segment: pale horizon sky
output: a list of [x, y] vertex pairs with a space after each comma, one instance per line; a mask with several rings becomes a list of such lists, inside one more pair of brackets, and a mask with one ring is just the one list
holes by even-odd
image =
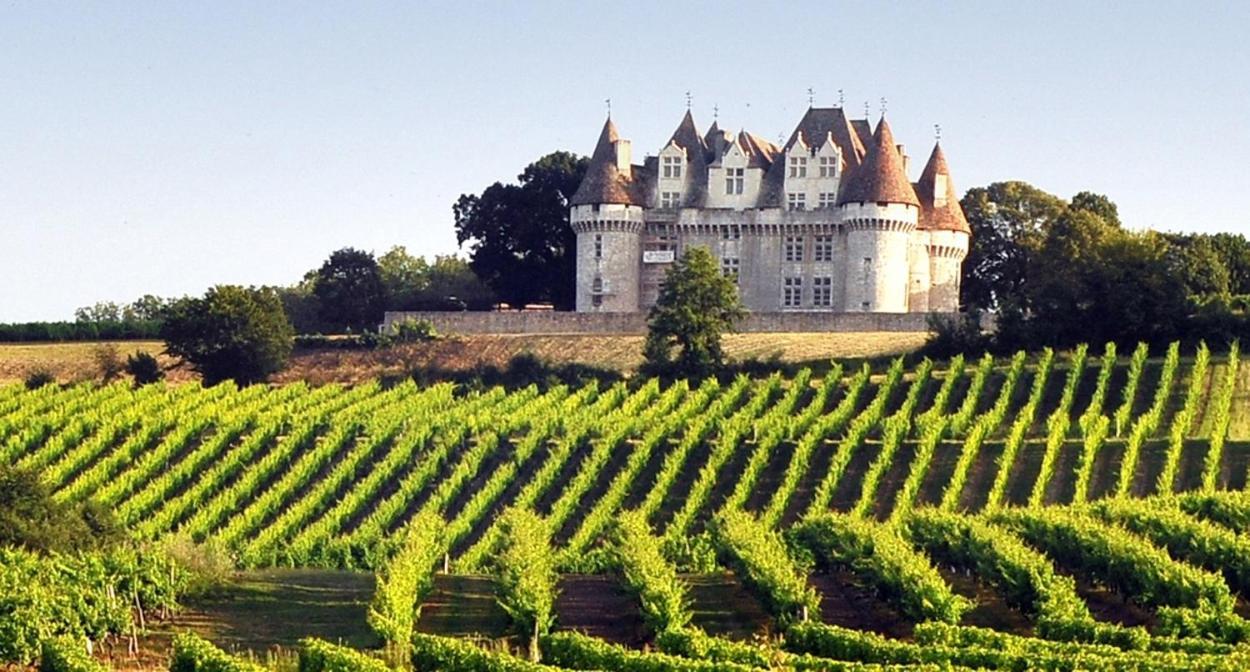
[[933, 2], [657, 3], [100, 2], [27, 2], [0, 6], [0, 322], [71, 319], [74, 308], [105, 300], [128, 302], [144, 294], [199, 294], [213, 284], [291, 284], [340, 246], [383, 252], [397, 243], [425, 256], [457, 252], [450, 209], [457, 196], [514, 178], [530, 161], [558, 148], [589, 155], [603, 121], [605, 97], [622, 136], [633, 141], [635, 160], [658, 151], [681, 119], [690, 90], [697, 124], [706, 130], [718, 105], [720, 125], [776, 140], [797, 125], [813, 87], [817, 106], [835, 105], [842, 88], [848, 112], [860, 117], [868, 100], [874, 122], [883, 96], [896, 139], [907, 146], [915, 179], [934, 142], [933, 124], [942, 126], [942, 140], [958, 190], [1016, 178], [1066, 198], [1083, 189], [1107, 194], [1131, 228], [1247, 233], [1245, 161], [1250, 154], [1250, 3]]

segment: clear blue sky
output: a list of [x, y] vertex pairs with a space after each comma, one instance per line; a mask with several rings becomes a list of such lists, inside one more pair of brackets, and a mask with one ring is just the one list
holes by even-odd
[[397, 243], [424, 255], [456, 251], [450, 206], [457, 196], [515, 176], [528, 162], [556, 148], [590, 153], [610, 96], [615, 121], [638, 155], [656, 152], [679, 121], [691, 90], [697, 123], [706, 128], [717, 104], [722, 125], [776, 138], [793, 130], [814, 87], [818, 106], [834, 104], [842, 88], [851, 112], [885, 97], [895, 134], [913, 157], [913, 180], [931, 147], [937, 122], [958, 189], [1018, 178], [1065, 197], [1086, 189], [1110, 195], [1131, 227], [1248, 232], [1246, 156], [1250, 156], [1250, 3], [767, 3], [311, 2], [31, 2], [0, 4], [0, 321], [71, 318], [73, 308], [100, 300], [128, 301], [142, 294], [183, 295], [219, 283], [288, 284], [342, 245], [382, 251]]

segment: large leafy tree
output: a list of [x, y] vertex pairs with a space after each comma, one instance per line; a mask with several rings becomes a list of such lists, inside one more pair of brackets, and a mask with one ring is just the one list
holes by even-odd
[[396, 246], [377, 259], [386, 295], [387, 310], [441, 310], [460, 309], [487, 310], [494, 302], [494, 294], [477, 276], [465, 260], [455, 255], [438, 255], [430, 262], [423, 257], [411, 255], [403, 246]]
[[361, 331], [372, 330], [381, 322], [385, 308], [385, 291], [378, 263], [372, 253], [348, 247], [333, 252], [316, 273], [313, 291], [318, 300], [322, 319], [335, 327]]
[[1043, 243], [1046, 229], [1067, 208], [1064, 200], [1023, 182], [1009, 181], [969, 190], [960, 202], [972, 231], [972, 246], [964, 263], [965, 277], [961, 285], [961, 301], [964, 305], [981, 309], [1002, 308], [1024, 310], [1024, 306], [1003, 306], [1021, 298], [1030, 263]]
[[735, 283], [721, 273], [714, 258], [705, 247], [696, 246], [688, 249], [669, 270], [656, 304], [649, 313], [649, 331], [644, 345], [645, 369], [657, 373], [670, 373], [694, 377], [706, 375], [723, 365], [725, 359], [720, 339], [723, 332], [732, 331], [744, 312]]
[[276, 291], [270, 288], [248, 288], [226, 285], [210, 289], [204, 297], [183, 299], [173, 304], [167, 311], [160, 333], [166, 344], [166, 352], [187, 364], [202, 375], [206, 384], [212, 385], [230, 378], [241, 384], [260, 382], [284, 367], [292, 350], [294, 331], [284, 312], [282, 302]]
[[504, 301], [517, 306], [535, 302], [550, 302], [559, 310], [573, 309], [575, 292], [575, 237], [569, 225], [569, 201], [576, 191], [586, 171], [588, 159], [560, 150], [531, 163], [519, 176], [517, 184], [494, 183], [478, 195], [462, 194], [453, 207], [458, 243], [469, 246], [470, 264], [474, 272]]

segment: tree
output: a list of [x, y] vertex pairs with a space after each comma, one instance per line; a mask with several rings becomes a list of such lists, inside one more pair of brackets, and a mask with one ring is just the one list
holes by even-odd
[[1046, 228], [1067, 208], [1063, 200], [1023, 182], [1012, 181], [995, 183], [983, 188], [973, 188], [960, 200], [972, 232], [972, 246], [964, 263], [965, 276], [961, 286], [961, 304], [983, 309], [1002, 308], [1024, 310], [1025, 306], [1005, 305], [1021, 299], [1029, 263], [1043, 242]]
[[[694, 377], [707, 375], [724, 364], [724, 355], [721, 345], [721, 332], [731, 331], [744, 312], [735, 283], [719, 271], [715, 260], [706, 248], [697, 246], [688, 249], [669, 270], [656, 304], [651, 310], [648, 317], [649, 331], [644, 345], [645, 369], [657, 373], [665, 372]], [[673, 358], [673, 347], [679, 350]]]
[[558, 151], [543, 157], [528, 166], [518, 177], [519, 184], [492, 184], [479, 195], [462, 194], [453, 207], [457, 240], [462, 246], [468, 243], [471, 269], [502, 299], [515, 307], [534, 302], [550, 302], [559, 310], [570, 310], [574, 307], [576, 238], [569, 224], [569, 201], [580, 184], [589, 160], [567, 152]]
[[395, 246], [378, 260], [386, 296], [387, 310], [488, 310], [495, 302], [494, 293], [480, 280], [466, 261], [455, 255], [435, 256], [432, 264], [423, 257], [412, 256], [403, 246]]
[[75, 310], [75, 321], [82, 323], [120, 322], [122, 318], [122, 310], [120, 306], [113, 302], [98, 302], [91, 306], [81, 307]]
[[271, 288], [248, 288], [226, 285], [210, 289], [203, 298], [181, 299], [171, 306], [161, 329], [161, 335], [166, 343], [166, 353], [180, 359], [202, 375], [206, 384], [212, 385], [229, 378], [244, 385], [262, 381], [284, 367], [292, 349], [294, 332], [285, 314], [278, 294]]
[[319, 302], [321, 316], [326, 323], [335, 327], [361, 331], [373, 330], [382, 320], [385, 303], [385, 292], [378, 263], [371, 253], [348, 247], [333, 252], [316, 273], [313, 291]]

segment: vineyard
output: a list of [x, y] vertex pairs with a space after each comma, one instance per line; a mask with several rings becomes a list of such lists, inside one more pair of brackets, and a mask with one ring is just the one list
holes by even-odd
[[[523, 657], [566, 669], [841, 669], [844, 661], [893, 665], [1010, 669], [1243, 669], [1250, 664], [1250, 610], [1250, 498], [1242, 495], [1250, 468], [1250, 376], [1235, 347], [1227, 356], [1173, 346], [1163, 351], [1094, 349], [882, 366], [735, 379], [468, 391], [448, 385], [267, 386], [96, 386], [0, 387], [0, 459], [37, 470], [61, 503], [102, 502], [141, 540], [184, 539], [229, 549], [241, 567], [293, 566], [373, 571], [379, 576], [369, 624], [419, 669], [541, 669]], [[488, 584], [503, 627], [428, 634], [420, 606], [454, 577], [480, 577]], [[557, 595], [572, 575], [597, 575], [626, 596], [620, 621], [639, 624], [631, 633], [592, 638], [569, 627]], [[758, 618], [746, 633], [708, 617], [698, 591], [708, 579], [719, 583]], [[328, 669], [368, 669], [377, 659], [311, 639], [302, 654]], [[186, 656], [223, 656], [206, 642], [185, 638], [174, 642]], [[471, 635], [505, 642], [519, 657], [469, 642]]]

